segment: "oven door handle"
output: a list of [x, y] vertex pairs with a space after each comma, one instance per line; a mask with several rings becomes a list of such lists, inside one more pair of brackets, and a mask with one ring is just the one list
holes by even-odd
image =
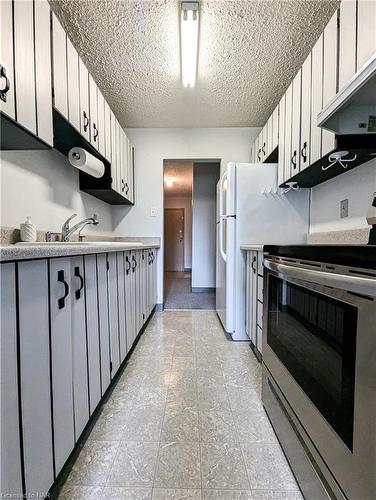
[[264, 264], [266, 268], [273, 272], [279, 273], [283, 276], [327, 286], [374, 297], [376, 297], [376, 279], [366, 277], [352, 276], [330, 272], [300, 268], [295, 266], [274, 262], [268, 259], [264, 259]]

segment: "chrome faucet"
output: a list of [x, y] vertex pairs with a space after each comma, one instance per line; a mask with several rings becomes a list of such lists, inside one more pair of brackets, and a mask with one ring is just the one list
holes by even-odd
[[76, 224], [71, 228], [69, 226], [70, 221], [78, 214], [74, 214], [68, 218], [65, 222], [62, 227], [61, 237], [61, 241], [65, 242], [69, 241], [70, 236], [76, 231], [79, 230], [79, 239], [81, 236], [81, 232], [84, 227], [89, 224], [98, 225], [99, 223], [98, 219], [96, 214], [81, 221]]

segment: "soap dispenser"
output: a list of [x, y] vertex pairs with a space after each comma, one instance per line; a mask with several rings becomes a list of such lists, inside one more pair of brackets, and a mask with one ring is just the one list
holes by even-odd
[[27, 216], [26, 221], [22, 224], [20, 226], [20, 231], [21, 241], [26, 242], [35, 242], [37, 239], [37, 234], [35, 225], [32, 223], [31, 218], [30, 216]]

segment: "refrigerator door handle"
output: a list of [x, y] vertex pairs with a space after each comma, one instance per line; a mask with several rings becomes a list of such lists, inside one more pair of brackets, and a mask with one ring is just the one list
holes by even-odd
[[223, 214], [223, 196], [227, 193], [224, 193], [224, 184], [227, 179], [227, 170], [222, 176], [220, 180], [220, 184], [219, 201], [219, 217], [220, 219], [227, 214]]
[[224, 261], [225, 262], [227, 261], [227, 257], [224, 251], [223, 246], [223, 224], [224, 224], [226, 220], [225, 218], [221, 220], [219, 224], [219, 246], [220, 254], [222, 258]]

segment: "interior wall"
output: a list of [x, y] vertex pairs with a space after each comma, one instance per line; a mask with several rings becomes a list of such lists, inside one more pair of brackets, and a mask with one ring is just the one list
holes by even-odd
[[178, 197], [166, 196], [164, 202], [164, 208], [184, 208], [184, 269], [192, 269], [192, 197]]
[[[246, 162], [250, 161], [250, 147], [261, 128], [255, 128], [177, 128], [171, 129], [161, 128], [127, 129], [126, 132], [135, 147], [135, 167], [136, 171], [135, 188], [135, 207], [113, 207], [113, 225], [116, 235], [139, 236], [154, 236], [162, 238], [163, 234], [163, 159], [221, 159], [221, 169], [230, 161]], [[158, 256], [158, 304], [163, 302], [163, 241]], [[151, 216], [151, 207], [156, 209], [156, 216]]]
[[[376, 190], [376, 159], [375, 159], [328, 181], [312, 189], [311, 194], [311, 202], [310, 233], [359, 229], [368, 227], [366, 220], [366, 213], [371, 203], [372, 195]], [[340, 218], [340, 200], [349, 199], [349, 215], [345, 218]]]
[[77, 221], [97, 213], [99, 226], [87, 226], [82, 233], [91, 234], [112, 235], [111, 209], [109, 205], [79, 190], [79, 172], [68, 163], [67, 158], [55, 150], [47, 151], [2, 151], [0, 175], [1, 185], [1, 203], [0, 222], [2, 226], [16, 228], [30, 215], [38, 230], [49, 230], [55, 232], [61, 232], [62, 223], [73, 213], [77, 213]]
[[192, 288], [215, 288], [216, 280], [216, 187], [219, 177], [219, 165], [211, 163], [201, 164], [195, 162], [193, 170], [193, 192], [192, 215]]

